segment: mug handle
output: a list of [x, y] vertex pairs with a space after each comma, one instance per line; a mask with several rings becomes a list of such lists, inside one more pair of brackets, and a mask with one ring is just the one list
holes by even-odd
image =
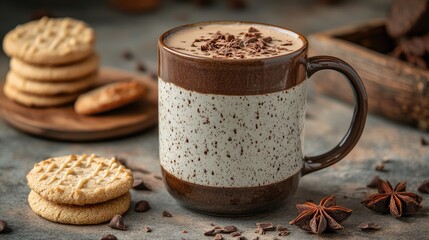
[[340, 59], [330, 56], [316, 56], [308, 59], [307, 68], [307, 76], [310, 77], [315, 73], [321, 70], [330, 69], [341, 73], [345, 76], [352, 88], [355, 101], [355, 106], [352, 120], [349, 128], [346, 134], [337, 146], [325, 153], [314, 156], [304, 156], [304, 166], [302, 170], [302, 175], [305, 175], [332, 165], [336, 163], [346, 156], [351, 151], [358, 141], [363, 131], [365, 125], [368, 107], [368, 103], [367, 94], [363, 83], [356, 71], [347, 63]]

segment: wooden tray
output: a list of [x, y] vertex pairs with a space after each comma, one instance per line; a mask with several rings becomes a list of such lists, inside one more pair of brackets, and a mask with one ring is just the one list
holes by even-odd
[[[384, 20], [375, 20], [359, 26], [343, 28], [311, 35], [309, 39], [311, 48], [310, 55], [330, 55], [338, 57], [344, 60], [354, 67], [364, 82], [369, 98], [369, 110], [373, 113], [381, 115], [394, 120], [416, 126], [423, 130], [429, 130], [429, 71], [387, 55], [394, 49], [394, 42], [386, 33]], [[315, 90], [349, 102], [353, 102], [353, 96], [346, 81], [336, 80], [340, 77], [331, 71], [327, 71], [314, 75]]]
[[[21, 131], [42, 137], [59, 140], [74, 141], [91, 141], [115, 138], [135, 133], [155, 125], [158, 120], [157, 95], [157, 82], [151, 79], [123, 71], [103, 67], [100, 71], [100, 84], [110, 82], [124, 80], [132, 78], [140, 80], [149, 88], [149, 94], [143, 99], [120, 109], [93, 116], [84, 116], [76, 114], [71, 104], [63, 107], [49, 108], [29, 108], [18, 104], [10, 100], [4, 96], [3, 91], [0, 91], [0, 113], [4, 120]], [[2, 83], [0, 89], [4, 89]]]

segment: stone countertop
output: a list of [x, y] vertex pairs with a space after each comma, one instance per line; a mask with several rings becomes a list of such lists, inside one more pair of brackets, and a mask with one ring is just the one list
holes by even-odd
[[[278, 239], [304, 239], [319, 238], [287, 224], [298, 214], [294, 205], [311, 199], [317, 202], [326, 195], [336, 195], [338, 204], [352, 209], [354, 214], [343, 224], [344, 230], [324, 235], [320, 238], [345, 239], [422, 239], [429, 236], [429, 195], [422, 194], [424, 208], [416, 215], [398, 220], [390, 216], [373, 213], [359, 203], [363, 197], [376, 191], [364, 187], [373, 176], [377, 175], [394, 183], [408, 179], [408, 190], [415, 192], [418, 185], [429, 178], [429, 147], [420, 146], [420, 138], [429, 134], [373, 116], [369, 116], [363, 136], [355, 149], [342, 161], [329, 168], [303, 177], [296, 195], [289, 204], [275, 211], [256, 216], [233, 218], [216, 217], [199, 214], [180, 207], [168, 194], [160, 181], [153, 177], [159, 175], [158, 136], [156, 127], [140, 134], [117, 140], [92, 143], [68, 143], [51, 141], [30, 136], [15, 130], [0, 120], [0, 218], [8, 222], [14, 232], [4, 235], [0, 235], [0, 239], [99, 239], [103, 234], [112, 233], [121, 239], [213, 239], [202, 234], [211, 228], [210, 224], [223, 225], [236, 225], [249, 240], [256, 236], [254, 232], [256, 222], [266, 221], [287, 226], [291, 231], [290, 235]], [[83, 1], [79, 1], [71, 6], [56, 6], [53, 11], [59, 16], [70, 16], [87, 20], [97, 31], [97, 48], [104, 64], [134, 71], [135, 63], [125, 61], [120, 57], [122, 49], [131, 49], [139, 59], [145, 62], [151, 70], [156, 69], [156, 39], [159, 34], [172, 27], [183, 23], [217, 19], [237, 19], [267, 22], [287, 26], [305, 34], [343, 25], [354, 24], [373, 18], [384, 16], [388, 1], [349, 1], [334, 7], [323, 7], [308, 0], [297, 3], [285, 3], [277, 5], [263, 4], [259, 1], [254, 1], [247, 11], [235, 12], [226, 9], [221, 3], [211, 8], [198, 11], [196, 7], [186, 4], [172, 3], [156, 12], [140, 15], [127, 15], [110, 10], [100, 1], [88, 3], [86, 8], [82, 8]], [[132, 203], [145, 198], [151, 203], [152, 209], [145, 213], [136, 213], [132, 209], [124, 216], [130, 230], [124, 232], [110, 228], [105, 224], [90, 226], [74, 226], [52, 223], [35, 215], [27, 204], [28, 189], [25, 176], [35, 163], [50, 156], [66, 155], [72, 153], [94, 153], [105, 156], [118, 156], [149, 170], [151, 174], [135, 173], [152, 185], [153, 191], [132, 191]], [[317, 154], [327, 150], [339, 141], [347, 129], [352, 113], [351, 107], [317, 94], [309, 98], [305, 148], [307, 154]], [[0, 30], [2, 35], [16, 24], [27, 21], [33, 6], [22, 7], [19, 1], [9, 1], [0, 8], [2, 19]], [[356, 226], [368, 220], [380, 224], [383, 229], [375, 232], [363, 232]], [[384, 158], [391, 159], [384, 172], [376, 172], [373, 167]], [[0, 75], [5, 77], [8, 60], [5, 55], [0, 55]], [[277, 235], [273, 232], [268, 232], [259, 239], [272, 239]], [[161, 217], [164, 208], [174, 216], [170, 218]], [[154, 231], [147, 234], [143, 231], [144, 226], [150, 226]]]

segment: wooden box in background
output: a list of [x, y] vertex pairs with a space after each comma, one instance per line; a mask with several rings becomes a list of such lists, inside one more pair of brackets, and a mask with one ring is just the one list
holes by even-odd
[[[384, 116], [390, 119], [415, 126], [423, 130], [429, 130], [429, 70], [422, 69], [388, 55], [394, 49], [394, 42], [386, 33], [384, 20], [375, 20], [360, 26], [342, 28], [309, 36], [310, 48], [310, 56], [319, 55], [332, 55], [344, 60], [354, 67], [361, 77], [365, 85], [369, 99], [369, 108], [370, 112]], [[314, 75], [314, 87], [316, 91], [321, 92], [348, 102], [353, 102], [353, 95], [346, 81], [339, 79], [339, 75], [328, 70]]]

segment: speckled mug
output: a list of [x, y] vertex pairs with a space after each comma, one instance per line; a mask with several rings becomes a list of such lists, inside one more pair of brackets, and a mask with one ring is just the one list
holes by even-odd
[[[164, 41], [166, 36], [190, 25], [186, 25], [168, 31], [161, 36], [158, 43], [159, 59], [159, 117], [160, 161], [164, 182], [170, 194], [187, 208], [210, 214], [221, 215], [242, 215], [253, 214], [275, 208], [281, 205], [295, 193], [300, 177], [336, 163], [352, 150], [359, 139], [364, 127], [367, 113], [367, 97], [364, 86], [358, 75], [351, 66], [339, 59], [327, 56], [307, 57], [308, 43], [303, 36], [278, 26], [283, 31], [288, 31], [303, 42], [303, 46], [299, 49], [284, 55], [259, 59], [232, 59], [206, 58], [179, 52], [167, 46]], [[303, 151], [305, 111], [306, 107], [306, 79], [316, 72], [325, 69], [331, 69], [342, 73], [352, 86], [356, 102], [352, 123], [346, 135], [335, 148], [319, 156], [304, 156]], [[206, 22], [191, 25], [203, 25], [211, 23]]]

